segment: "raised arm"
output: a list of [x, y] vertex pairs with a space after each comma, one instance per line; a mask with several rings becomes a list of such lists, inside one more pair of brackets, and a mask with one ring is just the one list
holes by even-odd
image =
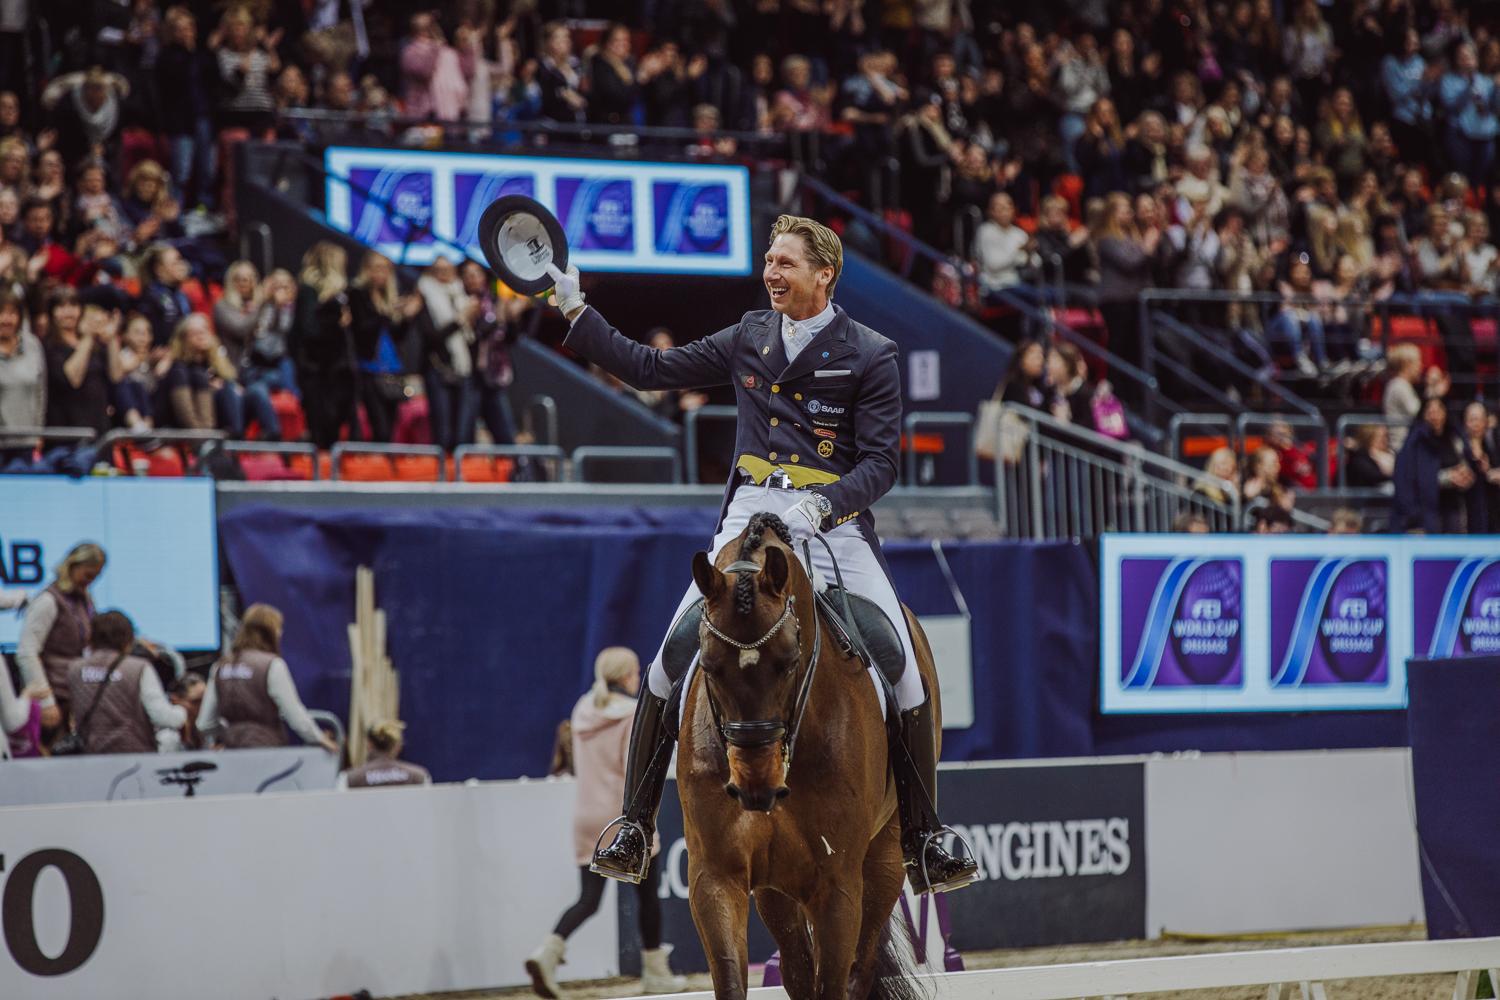
[[614, 329], [594, 307], [585, 307], [575, 318], [563, 344], [635, 389], [652, 390], [704, 388], [730, 384], [734, 336], [738, 327], [728, 327], [700, 340], [666, 350], [658, 350], [635, 342]]

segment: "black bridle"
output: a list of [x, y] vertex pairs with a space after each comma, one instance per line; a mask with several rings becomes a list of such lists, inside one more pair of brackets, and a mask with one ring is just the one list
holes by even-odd
[[[773, 719], [724, 721], [713, 690], [712, 678], [705, 677], [707, 696], [716, 727], [725, 744], [743, 749], [754, 749], [782, 741], [784, 768], [789, 771], [798, 735], [807, 707], [821, 649], [821, 628], [815, 601], [812, 609], [813, 639], [811, 654], [804, 660], [801, 655], [801, 624], [796, 615], [796, 597], [788, 594], [782, 613], [764, 635], [752, 642], [746, 643], [729, 636], [713, 624], [705, 608], [702, 623], [704, 629], [725, 644], [742, 651], [758, 650], [771, 640], [790, 621], [794, 622], [799, 653], [798, 671], [801, 675], [788, 713]], [[760, 572], [759, 564], [743, 560], [727, 566], [724, 572]]]

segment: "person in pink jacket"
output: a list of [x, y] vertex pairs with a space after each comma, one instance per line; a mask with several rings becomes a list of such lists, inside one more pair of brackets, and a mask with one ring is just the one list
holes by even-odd
[[[634, 651], [618, 646], [603, 649], [595, 659], [595, 683], [574, 707], [571, 717], [574, 768], [576, 776], [576, 803], [573, 827], [575, 859], [579, 867], [581, 889], [578, 900], [560, 917], [552, 934], [528, 957], [525, 966], [537, 995], [552, 1000], [561, 996], [555, 972], [564, 959], [566, 939], [598, 910], [607, 879], [588, 870], [599, 831], [616, 818], [625, 783], [625, 764], [640, 685], [640, 663]], [[642, 994], [647, 995], [681, 992], [686, 982], [671, 972], [667, 959], [670, 948], [661, 943], [661, 916], [658, 888], [660, 877], [660, 838], [652, 844], [652, 859], [646, 878], [637, 885], [642, 941]]]

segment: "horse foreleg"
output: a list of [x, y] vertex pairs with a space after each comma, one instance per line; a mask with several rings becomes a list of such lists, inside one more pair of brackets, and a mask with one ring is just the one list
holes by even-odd
[[690, 884], [689, 897], [690, 907], [710, 969], [716, 997], [722, 1000], [744, 1000], [748, 986], [748, 931], [749, 889], [743, 881], [709, 874], [694, 873]]
[[780, 962], [784, 988], [791, 1000], [812, 1000], [814, 985], [814, 965], [811, 940], [808, 933], [806, 913], [798, 902], [783, 893], [769, 888], [755, 891], [755, 903], [762, 920], [775, 938], [780, 952]]
[[863, 865], [863, 892], [861, 926], [847, 992], [847, 1000], [868, 1000], [874, 985], [883, 937], [903, 888], [905, 874], [899, 843], [899, 825], [893, 820], [872, 842]]
[[826, 881], [807, 907], [811, 925], [815, 966], [815, 980], [813, 994], [815, 1000], [844, 1000], [858, 944], [862, 915], [860, 890], [857, 875], [851, 872], [848, 878]]

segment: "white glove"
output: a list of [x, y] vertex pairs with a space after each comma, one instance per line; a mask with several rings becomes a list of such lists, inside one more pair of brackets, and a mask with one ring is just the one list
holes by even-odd
[[585, 307], [585, 298], [580, 288], [579, 272], [576, 266], [570, 264], [565, 273], [557, 269], [555, 265], [548, 263], [547, 272], [554, 282], [554, 286], [548, 300], [571, 320], [577, 312]]
[[813, 535], [820, 531], [826, 515], [825, 507], [829, 502], [819, 494], [808, 493], [793, 506], [789, 514], [801, 515], [797, 518], [791, 518], [789, 528], [795, 532], [801, 532], [804, 522]]

